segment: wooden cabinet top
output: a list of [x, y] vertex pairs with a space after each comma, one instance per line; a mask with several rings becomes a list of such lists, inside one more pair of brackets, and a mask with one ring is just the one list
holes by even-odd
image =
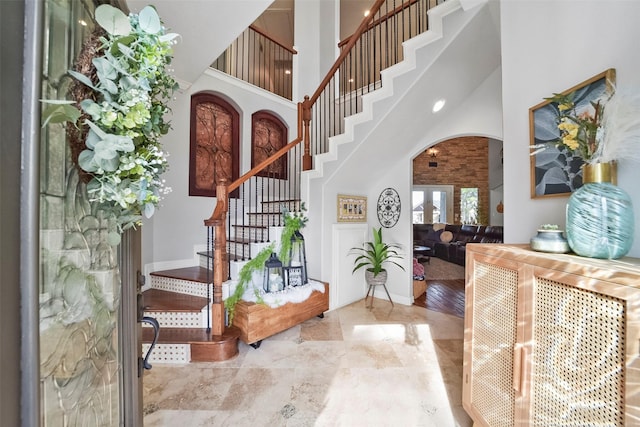
[[633, 287], [640, 288], [640, 258], [625, 257], [615, 260], [608, 260], [583, 257], [573, 254], [556, 254], [533, 251], [528, 244], [470, 244], [466, 245], [467, 255], [472, 252], [494, 257], [507, 259], [565, 273], [573, 274]]

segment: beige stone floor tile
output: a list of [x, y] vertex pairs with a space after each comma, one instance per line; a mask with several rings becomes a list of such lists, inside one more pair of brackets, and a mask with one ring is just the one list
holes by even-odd
[[145, 427], [258, 426], [307, 427], [338, 426], [355, 427], [384, 426], [471, 427], [472, 423], [461, 405], [462, 385], [463, 319], [414, 306], [390, 305], [387, 301], [375, 299], [373, 309], [366, 308], [363, 301], [326, 313], [323, 319], [316, 318], [262, 341], [258, 349], [240, 342], [239, 355], [226, 362], [180, 365], [158, 365], [144, 375], [144, 391]]
[[245, 411], [268, 414], [279, 410], [289, 402], [294, 379], [294, 369], [243, 368], [236, 376], [228, 390], [226, 395], [219, 409], [229, 411]]
[[348, 343], [341, 341], [306, 341], [299, 344], [296, 355], [295, 364], [295, 368], [315, 368], [319, 369], [327, 367], [332, 368], [338, 367], [348, 351]]
[[292, 362], [296, 357], [297, 350], [299, 343], [293, 341], [271, 340], [264, 340], [259, 348], [250, 350], [246, 356], [242, 365], [243, 368], [261, 367], [268, 368], [287, 368], [292, 366]]

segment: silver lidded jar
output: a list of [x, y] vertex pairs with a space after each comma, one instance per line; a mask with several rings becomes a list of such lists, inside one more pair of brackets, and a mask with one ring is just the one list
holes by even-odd
[[537, 235], [530, 239], [530, 245], [532, 250], [540, 252], [557, 253], [566, 253], [571, 251], [567, 240], [563, 234], [563, 230], [554, 229], [541, 228], [537, 230]]

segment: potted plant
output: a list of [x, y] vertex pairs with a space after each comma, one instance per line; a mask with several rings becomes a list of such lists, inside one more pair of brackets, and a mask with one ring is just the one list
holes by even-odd
[[385, 285], [387, 278], [387, 271], [383, 268], [386, 263], [390, 263], [399, 267], [404, 271], [403, 267], [394, 260], [403, 258], [398, 252], [399, 246], [394, 244], [390, 244], [383, 242], [382, 235], [382, 228], [373, 229], [373, 235], [374, 238], [372, 242], [366, 242], [364, 247], [355, 247], [350, 250], [359, 255], [354, 259], [355, 266], [351, 273], [354, 273], [361, 268], [365, 267], [365, 278], [366, 282], [369, 286], [380, 285]]

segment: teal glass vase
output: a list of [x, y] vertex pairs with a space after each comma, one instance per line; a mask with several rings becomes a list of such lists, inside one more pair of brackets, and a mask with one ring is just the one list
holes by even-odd
[[568, 243], [573, 252], [580, 256], [604, 259], [617, 259], [626, 255], [632, 247], [634, 232], [634, 219], [632, 202], [630, 196], [615, 184], [615, 163], [597, 163], [583, 165], [583, 185], [571, 194], [567, 207], [566, 230]]

